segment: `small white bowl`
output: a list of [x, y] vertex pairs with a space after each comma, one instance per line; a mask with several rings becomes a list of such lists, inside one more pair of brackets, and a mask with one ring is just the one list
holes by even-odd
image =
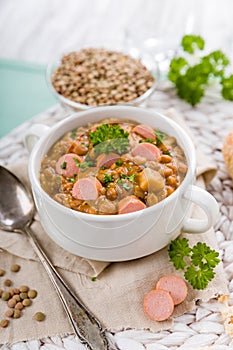
[[[166, 246], [170, 241], [178, 236], [181, 231], [197, 233], [206, 232], [214, 223], [218, 214], [218, 206], [213, 196], [206, 191], [193, 185], [195, 180], [196, 160], [195, 151], [192, 141], [184, 130], [177, 124], [168, 118], [156, 112], [136, 107], [112, 106], [110, 107], [98, 107], [74, 114], [50, 128], [43, 125], [37, 125], [27, 132], [25, 143], [27, 148], [31, 148], [33, 137], [42, 136], [33, 148], [29, 161], [29, 176], [35, 201], [42, 224], [45, 230], [52, 239], [63, 248], [77, 255], [87, 258], [103, 261], [122, 261], [141, 257], [154, 252]], [[51, 198], [41, 187], [39, 180], [40, 165], [43, 158], [52, 145], [67, 132], [79, 126], [99, 121], [111, 117], [121, 119], [129, 119], [158, 128], [162, 131], [176, 138], [179, 145], [184, 151], [188, 167], [188, 171], [182, 183], [169, 197], [150, 207], [136, 212], [118, 215], [95, 215], [75, 211], [60, 204]], [[192, 202], [202, 207], [207, 217], [203, 220], [189, 218], [189, 210]]]

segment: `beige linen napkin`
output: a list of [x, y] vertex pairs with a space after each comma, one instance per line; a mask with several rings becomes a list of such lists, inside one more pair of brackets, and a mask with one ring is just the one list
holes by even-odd
[[[152, 289], [159, 278], [166, 273], [178, 273], [168, 259], [167, 247], [146, 257], [131, 261], [108, 264], [104, 262], [98, 262], [80, 258], [67, 252], [52, 242], [41, 227], [37, 219], [32, 227], [40, 242], [58, 270], [73, 290], [97, 317], [107, 329], [115, 331], [127, 328], [148, 329], [155, 331], [169, 328], [172, 321], [160, 322], [154, 322], [145, 316], [142, 305], [145, 294]], [[24, 309], [22, 318], [15, 320], [11, 320], [9, 326], [5, 329], [0, 329], [0, 343], [15, 342], [28, 339], [41, 338], [57, 334], [62, 335], [73, 332], [65, 313], [55, 292], [41, 264], [36, 261], [36, 257], [25, 237], [18, 234], [1, 232], [0, 246], [2, 250], [0, 254], [0, 267], [6, 270], [5, 278], [13, 279], [15, 287], [25, 284], [38, 290], [38, 296], [28, 308]], [[175, 308], [174, 317], [189, 311], [193, 308], [196, 300], [202, 300], [207, 301], [219, 294], [228, 293], [227, 286], [222, 265], [220, 263], [216, 269], [216, 277], [204, 291], [195, 291], [190, 286], [186, 301]], [[199, 151], [197, 168], [198, 178], [197, 184], [202, 187], [209, 183], [215, 174], [216, 170]], [[207, 233], [195, 235], [187, 235], [191, 245], [199, 241], [204, 241], [216, 250], [217, 248], [214, 230], [210, 229]], [[18, 164], [10, 169], [28, 185], [26, 175], [26, 165]], [[36, 311], [46, 312], [46, 320], [40, 323], [31, 320]], [[10, 272], [11, 263], [18, 263], [22, 266], [20, 272], [16, 273]], [[6, 303], [0, 300], [0, 320], [6, 309]], [[196, 207], [193, 216], [200, 217], [204, 214]], [[177, 120], [174, 111], [168, 111], [167, 115]], [[0, 289], [3, 284], [4, 277], [0, 277]], [[94, 282], [91, 278], [93, 275], [98, 276]]]

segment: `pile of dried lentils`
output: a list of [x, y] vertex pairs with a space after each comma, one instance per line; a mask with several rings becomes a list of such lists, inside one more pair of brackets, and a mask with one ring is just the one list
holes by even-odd
[[155, 79], [145, 66], [140, 61], [133, 58], [120, 52], [97, 48], [89, 48], [76, 52], [72, 52], [62, 57], [61, 63], [52, 75], [52, 84], [56, 91], [68, 99], [78, 103], [91, 106], [104, 105], [110, 105], [129, 102], [137, 98], [142, 95], [153, 86]]
[[[22, 285], [18, 288], [13, 287], [13, 281], [9, 279], [5, 279], [3, 282], [3, 288], [0, 289], [0, 297], [2, 301], [6, 302], [7, 306], [5, 313], [4, 318], [0, 320], [0, 328], [5, 328], [9, 325], [10, 319], [19, 319], [22, 315], [22, 310], [27, 307], [31, 305], [33, 299], [37, 297], [37, 291], [34, 289], [30, 289], [27, 285]], [[37, 321], [43, 321], [45, 318], [45, 314], [41, 312], [36, 312], [33, 317]], [[16, 273], [20, 271], [20, 265], [15, 264], [10, 267], [11, 272]], [[0, 268], [0, 277], [4, 276], [6, 272], [5, 270]]]

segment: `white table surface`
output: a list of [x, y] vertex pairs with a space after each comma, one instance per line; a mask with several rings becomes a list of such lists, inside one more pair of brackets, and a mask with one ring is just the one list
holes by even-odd
[[[117, 42], [123, 39], [126, 32], [138, 33], [137, 37], [142, 34], [151, 32], [159, 38], [164, 37], [176, 40], [186, 32], [193, 32], [202, 34], [207, 40], [211, 48], [221, 48], [231, 54], [233, 31], [233, 1], [229, 0], [218, 1], [214, 0], [197, 1], [187, 0], [117, 0], [0, 0], [0, 58], [14, 59], [46, 64], [56, 51], [62, 51], [71, 47], [80, 46], [86, 42], [97, 42], [105, 40]], [[175, 324], [172, 331], [153, 334], [141, 331], [125, 331], [114, 336], [114, 341], [121, 350], [134, 350], [201, 349], [200, 345], [194, 346], [198, 336], [202, 337], [203, 341], [202, 348], [208, 345], [208, 349], [217, 350], [233, 349], [233, 343], [225, 334], [216, 311], [216, 304], [199, 304], [198, 315], [194, 312], [180, 317]], [[22, 157], [26, 155], [22, 145], [21, 133], [27, 126], [36, 121], [47, 122], [50, 111], [27, 123], [0, 141], [0, 151], [1, 163], [6, 164], [15, 161], [12, 157], [18, 154]], [[42, 350], [71, 349], [84, 350], [84, 347], [72, 336], [64, 338], [54, 337], [5, 346], [1, 349], [24, 350], [44, 349]], [[168, 95], [161, 90], [153, 101], [158, 103], [161, 110], [174, 106], [180, 111], [187, 111], [186, 117], [194, 131], [198, 134], [198, 129], [194, 122], [186, 104], [176, 98], [171, 102]], [[223, 103], [214, 109], [203, 105], [202, 113], [221, 113], [227, 115], [225, 122], [230, 124], [229, 110], [233, 107], [228, 103]], [[203, 150], [210, 153], [210, 146], [207, 141], [203, 146]], [[204, 329], [208, 324], [219, 327], [218, 330]], [[204, 320], [203, 326], [198, 326], [198, 321]], [[218, 237], [221, 244], [221, 229]], [[208, 335], [209, 340], [204, 341]], [[226, 261], [226, 267], [230, 266]], [[194, 327], [189, 327], [190, 323]]]

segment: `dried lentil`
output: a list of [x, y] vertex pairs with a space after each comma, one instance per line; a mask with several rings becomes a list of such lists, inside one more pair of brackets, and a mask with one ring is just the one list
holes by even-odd
[[20, 294], [15, 294], [15, 296], [14, 294], [12, 298], [15, 300], [16, 300], [16, 302], [22, 301], [21, 300], [21, 299], [19, 295]]
[[23, 306], [27, 307], [31, 305], [31, 300], [29, 299], [24, 299], [22, 302]]
[[17, 309], [14, 310], [13, 318], [15, 318], [16, 319], [21, 317], [21, 311]]
[[16, 304], [17, 303], [15, 299], [11, 298], [12, 299], [9, 299], [7, 303], [10, 308], [14, 308]]
[[6, 309], [5, 316], [8, 317], [12, 317], [14, 313], [14, 310], [12, 309], [8, 309], [7, 311]]
[[34, 316], [34, 318], [35, 320], [40, 322], [44, 320], [45, 318], [45, 314], [41, 312], [37, 312]]
[[36, 298], [37, 294], [37, 291], [35, 290], [29, 290], [28, 292], [28, 296], [31, 300], [32, 299]]
[[23, 292], [19, 294], [20, 297], [23, 301], [23, 299], [27, 299], [28, 297], [28, 293], [24, 292]]
[[15, 306], [15, 309], [18, 310], [22, 310], [23, 308], [23, 304], [21, 302], [17, 302]]
[[0, 327], [5, 328], [8, 326], [9, 322], [7, 319], [4, 319], [0, 321]]
[[11, 271], [14, 272], [18, 272], [20, 269], [20, 265], [16, 264], [13, 264], [11, 267]]
[[143, 94], [153, 86], [155, 80], [153, 76], [141, 62], [131, 57], [120, 52], [110, 51], [105, 49], [89, 48], [76, 52], [72, 52], [62, 57], [60, 66], [54, 72], [52, 78], [52, 84], [57, 92], [67, 98], [75, 102], [92, 106], [101, 105], [106, 105], [120, 103], [129, 102], [137, 98]]
[[8, 301], [10, 298], [10, 293], [6, 291], [4, 291], [1, 296], [1, 299], [5, 301]]
[[4, 282], [4, 286], [7, 286], [8, 287], [12, 285], [12, 281], [10, 279], [6, 279]]
[[20, 286], [19, 290], [21, 293], [28, 292], [29, 288], [28, 286], [22, 285], [24, 286]]

